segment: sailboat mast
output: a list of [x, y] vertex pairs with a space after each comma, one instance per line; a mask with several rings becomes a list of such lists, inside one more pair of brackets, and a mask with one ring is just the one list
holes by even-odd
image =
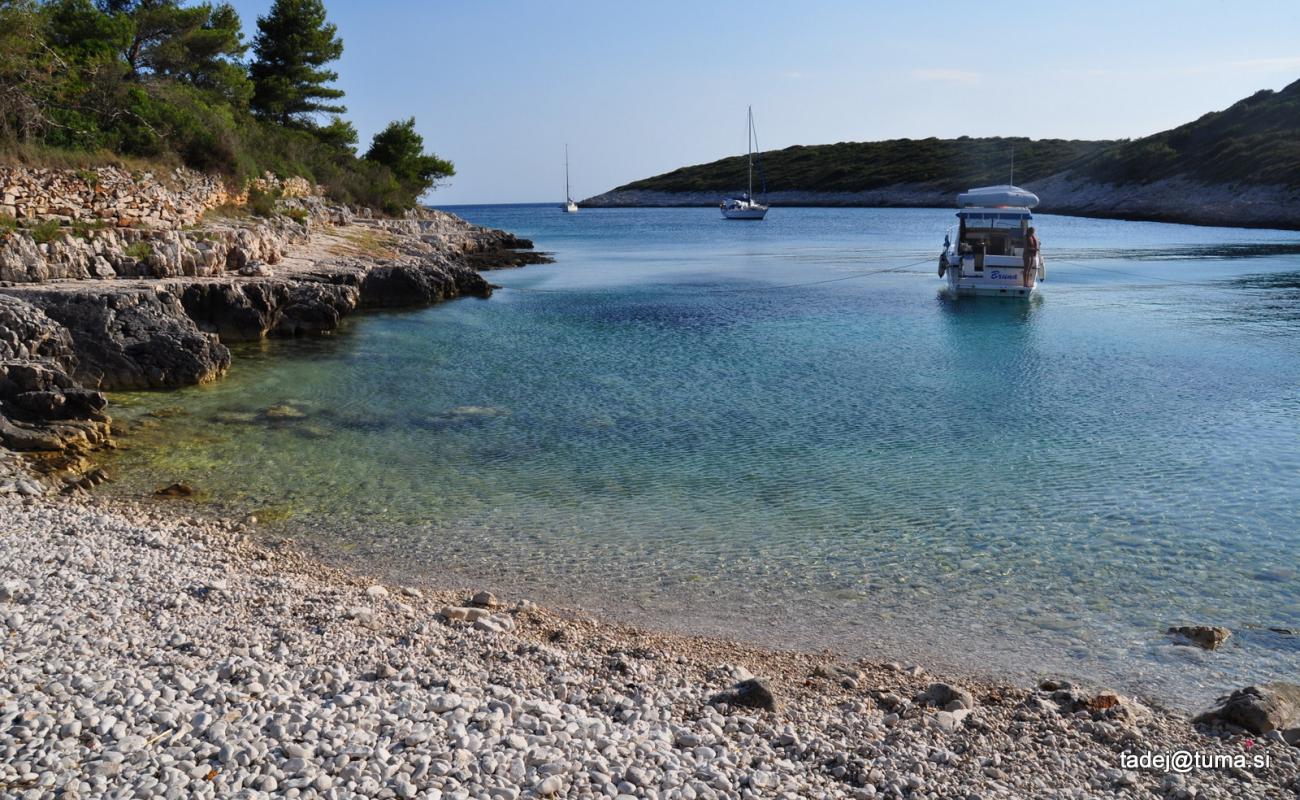
[[569, 161], [568, 146], [566, 142], [565, 149], [565, 177], [566, 187], [565, 192], [566, 198], [566, 202], [570, 200], [569, 168]]
[[753, 202], [753, 187], [752, 183], [753, 161], [753, 154], [752, 141], [753, 135], [752, 106], [749, 105], [747, 119], [747, 139], [748, 161], [748, 196], [751, 202]]

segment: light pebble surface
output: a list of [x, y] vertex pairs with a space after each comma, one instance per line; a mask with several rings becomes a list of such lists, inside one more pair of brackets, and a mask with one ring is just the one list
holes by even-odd
[[[472, 593], [389, 586], [321, 564], [288, 543], [258, 543], [241, 523], [188, 517], [182, 507], [78, 497], [32, 498], [11, 491], [0, 500], [0, 796], [22, 798], [156, 797], [585, 798], [1087, 798], [1094, 797], [1275, 798], [1300, 791], [1300, 750], [1266, 736], [1248, 748], [1240, 735], [1198, 731], [1184, 717], [1129, 701], [1093, 703], [1076, 688], [1045, 692], [964, 679], [934, 687], [942, 679], [902, 665], [837, 662], [829, 656], [767, 651], [734, 642], [653, 633], [498, 596], [488, 609], [471, 603]], [[1268, 767], [1204, 769], [1184, 775], [1121, 768], [1120, 753], [1171, 752], [1268, 756]], [[715, 696], [754, 676], [770, 688], [778, 707], [772, 711], [727, 705]], [[772, 700], [764, 691], [744, 690], [735, 696]]]

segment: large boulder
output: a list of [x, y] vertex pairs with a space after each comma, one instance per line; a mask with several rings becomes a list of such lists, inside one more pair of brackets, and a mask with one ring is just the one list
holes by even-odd
[[80, 388], [59, 366], [50, 361], [0, 360], [0, 444], [13, 450], [28, 451], [83, 452], [107, 443], [110, 435], [110, 420], [104, 412], [107, 402], [101, 393]]
[[394, 307], [426, 305], [455, 296], [459, 293], [454, 279], [443, 271], [414, 264], [392, 264], [374, 268], [364, 276], [361, 288], [362, 303], [369, 307]]
[[780, 704], [770, 686], [764, 681], [758, 678], [750, 678], [736, 683], [733, 687], [712, 697], [710, 703], [724, 703], [733, 707], [743, 707], [769, 711], [776, 711], [780, 710]]
[[1274, 682], [1261, 685], [1245, 687], [1219, 698], [1216, 707], [1198, 717], [1196, 721], [1209, 724], [1224, 723], [1242, 728], [1257, 735], [1264, 735], [1276, 730], [1285, 733], [1300, 728], [1300, 685], [1284, 682]]
[[273, 330], [276, 335], [289, 336], [320, 334], [337, 329], [343, 317], [358, 305], [360, 292], [356, 287], [336, 284], [306, 281], [285, 284], [282, 300]]
[[216, 380], [230, 365], [230, 353], [214, 335], [199, 330], [175, 295], [165, 290], [128, 287], [50, 290], [22, 292], [22, 299], [42, 309], [47, 316], [68, 329], [78, 361], [72, 375], [82, 384], [101, 389], [171, 388]]

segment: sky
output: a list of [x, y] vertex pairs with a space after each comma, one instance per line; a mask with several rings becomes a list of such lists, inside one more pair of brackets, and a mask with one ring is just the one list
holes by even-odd
[[[372, 135], [392, 120], [413, 116], [429, 150], [456, 163], [457, 175], [425, 199], [437, 205], [563, 200], [565, 146], [569, 144], [573, 197], [581, 199], [644, 177], [745, 152], [745, 106], [753, 105], [760, 148], [897, 138], [1012, 135], [1036, 138], [1138, 138], [1219, 110], [1261, 89], [1278, 89], [1300, 78], [1300, 0], [1089, 0], [1085, 2], [867, 2], [797, 1], [641, 2], [469, 0], [324, 0], [344, 42], [338, 82], [365, 149]], [[233, 0], [250, 38], [271, 0]]]

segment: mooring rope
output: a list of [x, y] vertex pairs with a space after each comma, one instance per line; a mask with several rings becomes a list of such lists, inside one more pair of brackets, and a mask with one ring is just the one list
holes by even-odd
[[[702, 290], [696, 294], [724, 294], [769, 291], [827, 284], [888, 273], [898, 273], [914, 271], [914, 267], [934, 261], [931, 257], [902, 265], [895, 265], [875, 270], [857, 272], [832, 278], [785, 284], [750, 287]], [[555, 294], [592, 294], [616, 291], [615, 290], [553, 289], [503, 286], [502, 289], [521, 292]]]
[[1051, 263], [1060, 263], [1069, 264], [1091, 270], [1124, 276], [1142, 280], [1159, 281], [1171, 285], [1194, 286], [1210, 286], [1212, 282], [1195, 282], [1153, 275], [1145, 275], [1138, 273], [1110, 268], [1101, 267], [1067, 259], [1054, 258]]

